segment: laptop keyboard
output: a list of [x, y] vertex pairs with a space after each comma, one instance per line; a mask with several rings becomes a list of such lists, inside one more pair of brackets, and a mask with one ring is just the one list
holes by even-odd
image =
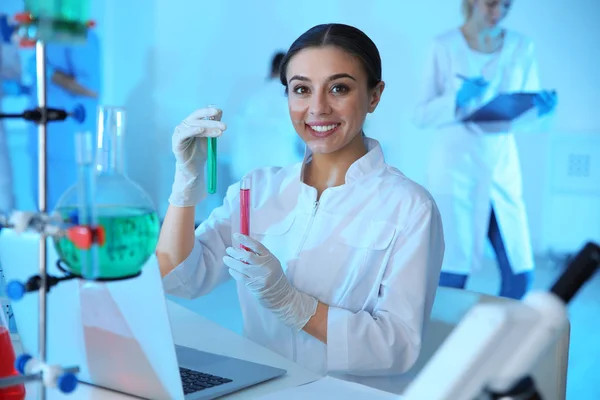
[[196, 392], [223, 384], [232, 382], [232, 380], [225, 378], [199, 372], [185, 368], [180, 367], [180, 372], [184, 393], [184, 395], [190, 394]]

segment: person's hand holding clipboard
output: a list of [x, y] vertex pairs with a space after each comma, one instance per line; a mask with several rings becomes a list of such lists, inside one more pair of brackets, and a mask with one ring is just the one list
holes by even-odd
[[[557, 102], [557, 95], [555, 91], [542, 91], [540, 92], [523, 92], [501, 93], [484, 105], [469, 115], [463, 118], [461, 122], [506, 122], [514, 120], [533, 108], [537, 108], [539, 117], [551, 112], [555, 109]], [[475, 78], [468, 78], [462, 75], [458, 74], [456, 76], [466, 82], [470, 82], [468, 86], [464, 84], [462, 87], [472, 87], [479, 84], [483, 91], [487, 85], [485, 81]], [[459, 103], [459, 99], [461, 92], [457, 93], [457, 104]]]

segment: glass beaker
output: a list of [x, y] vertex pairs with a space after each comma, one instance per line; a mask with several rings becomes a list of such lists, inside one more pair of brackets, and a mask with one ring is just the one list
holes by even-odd
[[[0, 310], [0, 379], [19, 375], [15, 368], [15, 354], [10, 335], [8, 323], [5, 317], [4, 310]], [[25, 388], [23, 384], [6, 387], [0, 387], [0, 399], [5, 400], [21, 400], [25, 399]]]
[[90, 0], [25, 0], [25, 11], [31, 14], [31, 23], [27, 25], [28, 35], [31, 39], [39, 39], [46, 42], [81, 42], [86, 40], [90, 13]]
[[[99, 106], [98, 113], [96, 167], [94, 182], [93, 210], [96, 223], [104, 229], [105, 243], [97, 246], [97, 255], [98, 265], [92, 276], [81, 268], [86, 256], [85, 250], [80, 249], [66, 236], [55, 238], [54, 242], [58, 255], [69, 272], [94, 280], [111, 280], [129, 278], [138, 275], [146, 262], [154, 252], [158, 239], [160, 225], [158, 216], [150, 199], [143, 190], [126, 176], [124, 169], [124, 152], [123, 145], [125, 130], [125, 112], [122, 108]], [[82, 208], [78, 194], [78, 186], [76, 185], [67, 190], [60, 199], [55, 210], [65, 223], [78, 223], [75, 217]]]

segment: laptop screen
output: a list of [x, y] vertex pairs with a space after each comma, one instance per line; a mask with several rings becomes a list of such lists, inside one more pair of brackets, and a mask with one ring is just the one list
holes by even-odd
[[[140, 276], [134, 279], [105, 283], [87, 282], [76, 279], [64, 281], [51, 288], [47, 298], [47, 359], [49, 363], [66, 367], [77, 366], [81, 369], [78, 375], [80, 381], [139, 396], [157, 399], [184, 398], [164, 293], [156, 260], [153, 256], [145, 265]], [[27, 233], [16, 235], [12, 230], [4, 229], [0, 234], [0, 260], [7, 282], [14, 280], [24, 282], [39, 271], [39, 235]], [[38, 351], [39, 302], [37, 293], [28, 293], [20, 300], [12, 302], [17, 328], [25, 352], [36, 358]], [[49, 239], [47, 273], [54, 276], [64, 275], [56, 266], [57, 256], [52, 243]]]

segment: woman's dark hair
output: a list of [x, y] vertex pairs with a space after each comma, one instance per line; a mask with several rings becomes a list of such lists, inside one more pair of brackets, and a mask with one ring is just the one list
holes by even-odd
[[271, 63], [271, 74], [274, 79], [280, 71], [281, 64], [285, 56], [285, 52], [279, 51], [280, 52], [276, 52], [272, 58]]
[[314, 47], [335, 46], [358, 58], [363, 66], [367, 75], [368, 80], [367, 84], [369, 89], [374, 88], [382, 79], [382, 72], [380, 54], [374, 42], [362, 31], [354, 27], [348, 25], [335, 23], [333, 24], [324, 24], [318, 25], [310, 29], [300, 36], [290, 47], [281, 64], [280, 71], [280, 77], [281, 83], [285, 86], [287, 91], [287, 81], [286, 77], [287, 67], [291, 59], [299, 52], [304, 49]]

